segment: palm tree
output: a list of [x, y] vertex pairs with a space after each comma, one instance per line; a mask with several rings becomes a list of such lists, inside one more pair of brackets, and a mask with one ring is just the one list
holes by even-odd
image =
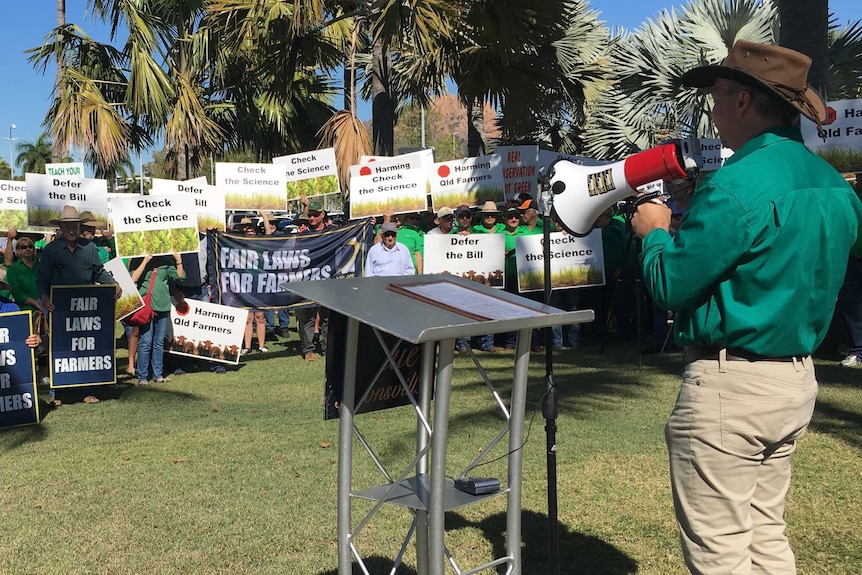
[[15, 165], [22, 170], [22, 173], [45, 173], [45, 164], [52, 162], [52, 146], [50, 138], [47, 133], [42, 133], [35, 142], [20, 141], [16, 146], [16, 150], [18, 154], [15, 161]]
[[[65, 60], [63, 52], [59, 52], [56, 59], [57, 69], [55, 79], [55, 90], [59, 93], [65, 69]], [[65, 26], [66, 22], [66, 0], [57, 0], [57, 5], [56, 9], [57, 15], [57, 28], [61, 28]], [[61, 158], [65, 155], [65, 151], [62, 146], [61, 140], [55, 137], [52, 141], [52, 162], [59, 162]]]
[[13, 176], [12, 171], [10, 164], [0, 157], [0, 179], [11, 180]]
[[776, 22], [774, 6], [753, 0], [694, 0], [679, 11], [666, 9], [633, 34], [624, 34], [612, 40], [608, 66], [613, 72], [613, 83], [610, 89], [591, 104], [584, 138], [586, 154], [596, 158], [615, 159], [655, 145], [669, 138], [693, 136], [714, 136], [711, 118], [711, 99], [703, 92], [681, 86], [681, 75], [695, 66], [720, 62], [737, 39], [768, 43], [773, 41]]

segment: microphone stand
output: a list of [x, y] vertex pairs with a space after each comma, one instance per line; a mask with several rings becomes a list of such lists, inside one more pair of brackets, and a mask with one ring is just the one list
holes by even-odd
[[[559, 400], [553, 377], [553, 354], [552, 327], [544, 327], [543, 336], [545, 348], [546, 388], [542, 409], [543, 415], [546, 421], [546, 453], [549, 543], [549, 575], [556, 575], [560, 574], [559, 555], [558, 495], [557, 486], [556, 424], [559, 408]], [[552, 292], [550, 242], [550, 216], [553, 200], [553, 195], [548, 177], [539, 177], [539, 185], [538, 204], [542, 215], [543, 233], [544, 304], [549, 306]]]

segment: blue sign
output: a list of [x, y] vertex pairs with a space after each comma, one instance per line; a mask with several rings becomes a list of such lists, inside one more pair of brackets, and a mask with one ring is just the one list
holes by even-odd
[[116, 374], [114, 366], [115, 352], [114, 319], [115, 285], [102, 285], [70, 286], [51, 286], [51, 300], [56, 309], [50, 315], [50, 330], [49, 355], [51, 378], [51, 388], [58, 388], [112, 384], [116, 383]]
[[0, 314], [0, 427], [7, 427], [39, 423], [39, 416], [36, 385], [35, 363], [33, 350], [24, 342], [31, 333], [31, 312], [27, 311], [15, 312]]

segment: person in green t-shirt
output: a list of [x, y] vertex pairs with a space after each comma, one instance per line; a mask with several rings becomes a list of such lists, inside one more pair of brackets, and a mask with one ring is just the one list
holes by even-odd
[[479, 222], [472, 227], [473, 233], [501, 233], [506, 227], [504, 223], [499, 223], [498, 218], [500, 214], [499, 210], [495, 202], [488, 200], [483, 205], [482, 209], [477, 212], [479, 218]]

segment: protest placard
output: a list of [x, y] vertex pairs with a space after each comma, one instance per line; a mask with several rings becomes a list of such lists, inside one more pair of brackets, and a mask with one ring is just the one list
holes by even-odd
[[317, 196], [340, 192], [340, 187], [334, 148], [326, 148], [284, 156], [274, 157], [271, 163], [284, 166], [286, 182], [286, 196], [288, 200], [298, 199], [302, 196]]
[[[562, 289], [582, 287], [594, 285], [603, 285], [605, 281], [601, 230], [597, 229], [584, 237], [578, 237], [560, 232], [550, 233], [551, 283], [553, 289]], [[516, 258], [519, 292], [540, 291], [544, 289], [544, 271], [543, 234], [516, 236]]]
[[804, 143], [809, 149], [823, 151], [836, 149], [855, 150], [862, 150], [862, 98], [827, 102], [827, 119], [823, 124], [823, 130], [819, 132], [816, 124], [805, 117], [801, 117], [801, 126]]
[[206, 176], [182, 181], [171, 180], [156, 178], [152, 179], [151, 195], [178, 193], [190, 194], [194, 200], [194, 205], [197, 212], [197, 226], [199, 230], [205, 230], [210, 228], [225, 230], [226, 221], [225, 212], [225, 199], [224, 192], [207, 183]]
[[479, 156], [434, 164], [427, 172], [430, 185], [430, 191], [434, 212], [445, 206], [453, 208], [461, 205], [476, 206], [488, 200], [497, 202], [502, 200], [504, 187], [502, 170], [501, 157], [497, 155]]
[[27, 216], [26, 193], [26, 186], [24, 182], [14, 181], [0, 181], [0, 229], [5, 230], [12, 228], [18, 231], [42, 231], [40, 230], [34, 230], [28, 225]]
[[723, 165], [724, 161], [732, 155], [734, 151], [729, 148], [724, 147], [719, 139], [715, 138], [700, 138], [702, 164], [701, 171], [714, 171], [718, 169]]
[[537, 180], [538, 172], [537, 167], [539, 154], [538, 145], [525, 145], [521, 146], [498, 146], [493, 153], [500, 156], [501, 160], [504, 185], [504, 196], [507, 201], [513, 199], [521, 193], [528, 193], [535, 199], [537, 195]]
[[399, 156], [366, 163], [359, 166], [351, 166], [350, 197], [350, 219], [359, 219], [380, 215], [389, 208], [395, 213], [423, 211], [427, 208], [427, 174], [421, 167], [420, 157], [409, 153], [410, 159]]
[[100, 285], [52, 286], [50, 296], [55, 309], [50, 315], [49, 363], [50, 367], [50, 388], [58, 388], [113, 384], [117, 382], [114, 366], [115, 353], [114, 316], [114, 299], [116, 287], [112, 284]]
[[115, 304], [115, 320], [120, 320], [140, 309], [144, 305], [141, 295], [139, 294], [138, 287], [132, 279], [129, 271], [125, 265], [122, 258], [117, 257], [110, 260], [104, 264], [104, 268], [109, 272], [122, 289], [122, 294]]
[[233, 163], [216, 162], [215, 167], [215, 185], [225, 196], [225, 208], [229, 210], [284, 210], [286, 203], [286, 178], [284, 166], [275, 164]]
[[392, 156], [361, 155], [358, 166], [351, 166], [351, 175], [354, 175], [353, 168], [359, 168], [364, 165], [369, 165], [379, 161], [384, 161], [398, 158], [399, 163], [410, 163], [410, 169], [426, 169], [434, 164], [434, 150], [430, 147]]
[[158, 255], [199, 251], [199, 239], [194, 199], [191, 195], [175, 193], [149, 196], [130, 195], [112, 199], [112, 208], [114, 228], [118, 256], [123, 257], [142, 256], [147, 254]]
[[24, 342], [31, 333], [31, 311], [19, 311], [0, 314], [0, 427], [9, 427], [39, 423], [40, 419], [36, 387], [36, 364], [33, 350]]
[[426, 235], [424, 241], [423, 274], [446, 274], [457, 275], [493, 287], [502, 288], [504, 284], [505, 236], [501, 234], [448, 234], [444, 235]]
[[247, 310], [191, 299], [185, 299], [179, 310], [172, 305], [171, 314], [173, 338], [167, 351], [173, 354], [204, 358], [211, 361], [236, 364], [239, 362], [240, 354], [248, 312]]
[[108, 221], [107, 181], [100, 179], [54, 177], [43, 174], [25, 173], [28, 225], [52, 227], [51, 221], [58, 219], [64, 206], [71, 205], [79, 211], [90, 211], [95, 220]]

